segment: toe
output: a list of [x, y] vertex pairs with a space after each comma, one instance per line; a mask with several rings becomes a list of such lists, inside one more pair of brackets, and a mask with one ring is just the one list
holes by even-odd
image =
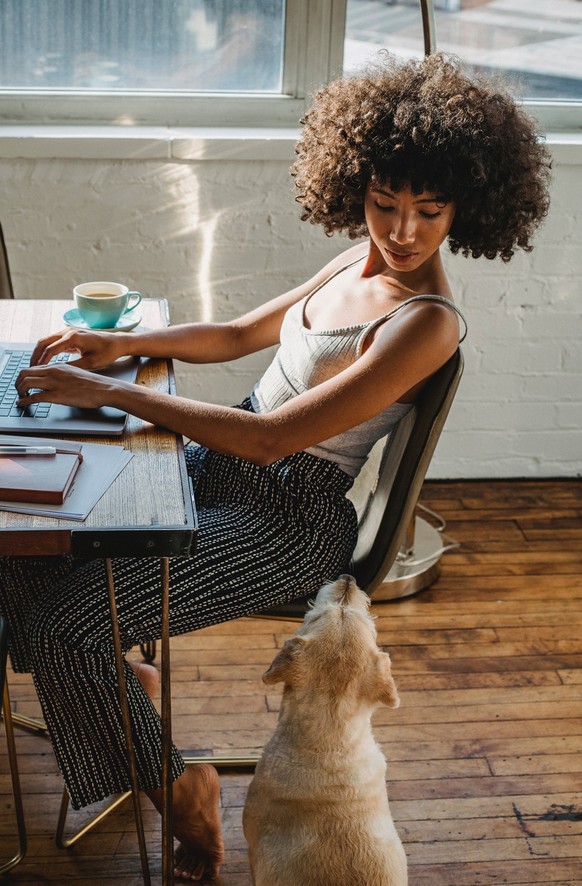
[[[180, 846], [176, 853], [174, 876], [184, 880], [197, 881], [201, 881], [204, 877], [206, 870], [206, 866], [205, 862], [200, 860], [196, 855], [186, 850]], [[220, 866], [213, 865], [210, 874], [211, 879], [215, 879], [218, 875]]]

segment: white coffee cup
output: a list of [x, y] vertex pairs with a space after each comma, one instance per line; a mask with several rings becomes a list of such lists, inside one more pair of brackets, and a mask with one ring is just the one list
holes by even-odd
[[123, 284], [112, 282], [97, 282], [81, 283], [73, 288], [73, 294], [76, 307], [82, 319], [90, 328], [99, 329], [110, 329], [114, 327], [123, 314], [132, 310], [142, 301], [140, 292], [131, 291]]

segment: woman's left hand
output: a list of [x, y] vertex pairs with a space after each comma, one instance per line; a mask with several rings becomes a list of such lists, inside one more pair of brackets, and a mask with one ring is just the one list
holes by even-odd
[[78, 368], [71, 364], [62, 363], [29, 367], [21, 371], [16, 381], [16, 387], [19, 397], [17, 405], [23, 408], [35, 403], [47, 402], [86, 408], [97, 408], [108, 404], [113, 389], [117, 383], [109, 378]]

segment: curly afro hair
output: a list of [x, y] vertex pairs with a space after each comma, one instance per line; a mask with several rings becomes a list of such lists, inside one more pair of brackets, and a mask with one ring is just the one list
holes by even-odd
[[456, 213], [448, 239], [452, 253], [509, 261], [516, 247], [529, 251], [532, 234], [548, 211], [550, 156], [534, 124], [505, 89], [494, 81], [468, 77], [458, 59], [438, 53], [421, 60], [402, 61], [386, 53], [382, 62], [367, 69], [363, 74], [339, 79], [320, 89], [302, 121], [303, 131], [295, 150], [297, 157], [292, 168], [303, 209], [302, 219], [322, 225], [327, 235], [344, 230], [351, 239], [368, 235], [363, 208], [365, 192], [369, 180], [387, 183], [396, 191], [408, 183], [416, 194], [425, 189], [456, 203]]

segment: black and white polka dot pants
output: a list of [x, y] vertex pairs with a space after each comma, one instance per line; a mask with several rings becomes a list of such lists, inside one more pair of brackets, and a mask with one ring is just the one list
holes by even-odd
[[[347, 570], [356, 539], [356, 518], [352, 504], [344, 497], [353, 481], [333, 463], [302, 452], [265, 467], [191, 445], [186, 449], [188, 469], [195, 486], [199, 525], [195, 557], [170, 560], [170, 633], [175, 635], [251, 614], [296, 597], [315, 593], [324, 582]], [[104, 565], [102, 561], [76, 562], [68, 557], [0, 558], [0, 609], [9, 621], [11, 661], [15, 670], [32, 672], [55, 753], [75, 809], [130, 788], [115, 669]], [[161, 569], [158, 559], [121, 559], [112, 562], [123, 650], [161, 636]], [[161, 785], [161, 725], [157, 712], [130, 668], [126, 664], [127, 689], [134, 730], [139, 783], [142, 789], [154, 789]], [[173, 776], [178, 778], [184, 767], [177, 749], [173, 750]]]

